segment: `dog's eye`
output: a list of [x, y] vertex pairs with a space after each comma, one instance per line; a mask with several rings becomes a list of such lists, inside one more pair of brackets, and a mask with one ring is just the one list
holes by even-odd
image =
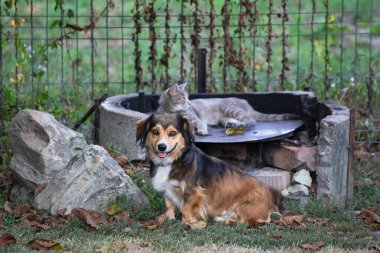
[[177, 135], [177, 132], [173, 131], [172, 130], [169, 134], [170, 137], [173, 137]]
[[152, 132], [153, 135], [159, 135], [159, 131], [157, 129], [153, 129]]

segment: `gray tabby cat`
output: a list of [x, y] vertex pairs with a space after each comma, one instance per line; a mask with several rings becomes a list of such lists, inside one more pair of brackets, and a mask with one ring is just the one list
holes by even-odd
[[198, 135], [208, 135], [207, 125], [219, 125], [225, 128], [242, 128], [246, 129], [254, 127], [256, 125], [256, 121], [276, 121], [299, 118], [299, 116], [294, 114], [264, 114], [256, 111], [250, 106], [246, 100], [233, 97], [225, 98], [217, 98], [197, 99], [189, 100], [188, 95], [185, 89], [186, 83], [179, 85], [175, 84], [173, 85], [162, 93], [159, 99], [159, 107], [156, 112], [179, 113], [190, 121], [194, 126]]

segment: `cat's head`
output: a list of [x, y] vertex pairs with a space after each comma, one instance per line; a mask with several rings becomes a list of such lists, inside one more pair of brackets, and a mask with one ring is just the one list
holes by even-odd
[[163, 109], [166, 112], [170, 112], [172, 113], [185, 110], [189, 108], [189, 100], [187, 91], [185, 90], [187, 83], [184, 83], [179, 85], [176, 83], [162, 93], [159, 100], [159, 104]]

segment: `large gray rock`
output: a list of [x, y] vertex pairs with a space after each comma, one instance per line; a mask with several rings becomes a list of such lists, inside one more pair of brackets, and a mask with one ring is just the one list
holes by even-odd
[[37, 185], [45, 183], [58, 172], [62, 170], [73, 157], [84, 149], [87, 144], [83, 135], [66, 127], [60, 123], [50, 114], [43, 112], [32, 110], [20, 110], [12, 121], [9, 130], [10, 146], [14, 153], [10, 166], [20, 184], [30, 191], [34, 191]]
[[332, 114], [322, 119], [320, 123], [320, 128], [318, 141], [317, 158], [317, 167], [316, 171], [317, 175], [317, 198], [327, 200], [333, 204], [340, 207], [344, 207], [347, 194], [347, 185], [348, 173], [347, 175], [349, 152], [349, 130], [350, 124], [349, 113], [349, 109], [343, 106], [332, 103], [325, 103], [332, 110]]
[[89, 210], [104, 211], [110, 203], [115, 200], [117, 196], [126, 195], [129, 200], [132, 207], [137, 208], [148, 205], [149, 202], [143, 193], [136, 187], [128, 176], [112, 157], [108, 153], [104, 148], [96, 145], [88, 145], [80, 155], [76, 156], [69, 162], [67, 166], [52, 178], [45, 189], [35, 198], [35, 208], [48, 210], [50, 213], [55, 214], [61, 209], [66, 208], [66, 213], [70, 213], [72, 209], [80, 207]]

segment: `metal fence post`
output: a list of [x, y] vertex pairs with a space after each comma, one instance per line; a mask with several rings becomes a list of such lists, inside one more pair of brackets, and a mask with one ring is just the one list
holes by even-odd
[[198, 70], [197, 90], [198, 93], [205, 93], [206, 91], [206, 75], [207, 77], [206, 66], [207, 66], [206, 61], [207, 50], [205, 48], [201, 48], [197, 50]]

